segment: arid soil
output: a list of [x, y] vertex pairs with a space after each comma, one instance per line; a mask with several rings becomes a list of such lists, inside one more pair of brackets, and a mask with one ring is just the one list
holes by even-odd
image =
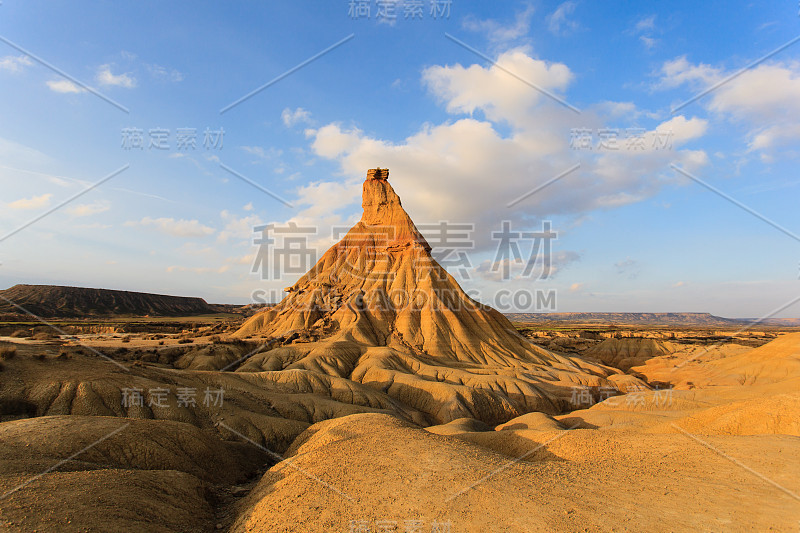
[[[561, 324], [512, 323], [501, 314], [470, 299], [436, 262], [381, 171], [371, 172], [364, 186], [364, 218], [307, 273], [292, 286], [285, 301], [240, 323], [220, 321], [170, 327], [160, 323], [151, 330], [63, 324], [62, 332], [4, 324], [0, 347], [0, 529], [11, 531], [362, 531], [798, 531], [800, 509], [800, 332], [763, 327]], [[402, 295], [425, 295], [422, 301]]]

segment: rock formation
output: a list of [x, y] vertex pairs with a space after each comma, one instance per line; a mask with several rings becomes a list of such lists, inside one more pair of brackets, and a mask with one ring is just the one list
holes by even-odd
[[431, 422], [447, 422], [465, 416], [496, 424], [530, 411], [557, 413], [564, 410], [575, 386], [620, 388], [617, 383], [636, 379], [603, 366], [556, 354], [526, 341], [501, 313], [470, 298], [450, 275], [431, 257], [431, 248], [408, 215], [388, 181], [388, 169], [372, 169], [363, 185], [362, 218], [339, 243], [330, 248], [313, 268], [288, 289], [289, 295], [278, 305], [250, 318], [237, 333], [239, 337], [277, 337], [301, 332], [317, 341], [283, 346], [254, 356], [238, 371], [293, 370], [342, 377], [368, 385], [431, 417]]

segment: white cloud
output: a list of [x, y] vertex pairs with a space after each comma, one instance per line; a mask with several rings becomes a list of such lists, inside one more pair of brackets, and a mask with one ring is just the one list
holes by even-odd
[[[578, 115], [494, 66], [433, 66], [423, 71], [423, 80], [438, 99], [456, 119], [439, 124], [428, 124], [399, 143], [372, 137], [360, 130], [333, 123], [307, 131], [314, 154], [338, 163], [342, 178], [312, 183], [298, 189], [298, 205], [308, 206], [303, 215], [315, 219], [356, 211], [366, 168], [390, 167], [390, 179], [413, 219], [420, 223], [440, 220], [443, 212], [452, 220], [476, 223], [477, 246], [485, 250], [491, 243], [488, 235], [505, 219], [521, 225], [557, 215], [577, 217], [597, 209], [610, 209], [647, 199], [657, 193], [665, 183], [681, 183], [668, 165], [673, 162], [693, 173], [707, 163], [705, 151], [681, 149], [682, 144], [699, 137], [707, 128], [704, 119], [675, 117], [645, 132], [647, 146], [640, 150], [629, 150], [581, 152], [570, 148], [570, 130], [580, 127], [598, 129], [641, 114], [632, 104], [607, 102], [587, 107]], [[552, 91], [566, 91], [573, 75], [565, 65], [534, 59], [518, 48], [500, 55], [498, 61], [517, 74]], [[672, 149], [655, 149], [652, 145], [657, 132], [674, 131]], [[579, 163], [581, 167], [532, 195], [528, 193]], [[485, 119], [462, 116], [481, 112]], [[509, 123], [511, 131], [506, 133], [501, 125]]]
[[215, 230], [202, 224], [197, 220], [191, 220], [168, 218], [163, 217], [159, 218], [144, 217], [139, 221], [129, 221], [125, 223], [125, 226], [133, 227], [137, 226], [152, 227], [161, 232], [173, 236], [190, 238], [193, 237], [204, 237], [213, 234]]
[[703, 136], [707, 130], [708, 120], [693, 117], [687, 120], [683, 115], [678, 115], [667, 121], [662, 123], [655, 128], [655, 132], [671, 133], [675, 143], [682, 144], [696, 138]]
[[94, 203], [90, 204], [82, 204], [71, 207], [67, 209], [67, 212], [72, 215], [78, 217], [83, 217], [101, 213], [110, 210], [110, 206], [106, 203]]
[[253, 227], [263, 223], [259, 216], [255, 215], [251, 215], [243, 217], [238, 217], [224, 209], [220, 214], [224, 224], [223, 229], [218, 233], [217, 242], [224, 243], [233, 240], [236, 242], [247, 242], [253, 238]]
[[71, 81], [64, 79], [59, 80], [51, 80], [46, 82], [47, 85], [52, 91], [60, 93], [80, 93], [85, 92], [85, 89], [77, 85]]
[[0, 58], [0, 70], [4, 70], [15, 73], [20, 72], [24, 67], [31, 66], [33, 63], [29, 57], [24, 55], [19, 56], [7, 56]]
[[684, 55], [672, 60], [667, 61], [662, 65], [661, 72], [660, 86], [665, 87], [675, 87], [685, 84], [689, 84], [695, 88], [712, 85], [723, 78], [721, 70], [702, 63], [695, 65], [691, 64]]
[[509, 71], [530, 84], [550, 92], [559, 92], [565, 89], [574, 76], [566, 65], [559, 63], [550, 63], [530, 57], [524, 49], [515, 49], [500, 54], [495, 64], [488, 68], [475, 64], [465, 68], [459, 64], [452, 66], [432, 66], [423, 71], [423, 81], [437, 98], [446, 104], [447, 112], [471, 114], [478, 110], [483, 111], [488, 119], [494, 121], [507, 121], [513, 125], [526, 115], [527, 111], [548, 97], [529, 85], [510, 75]]
[[247, 211], [251, 211], [255, 208], [254, 207], [252, 202], [250, 202], [244, 206], [243, 207], [244, 210]]
[[638, 36], [639, 41], [649, 50], [652, 50], [658, 42], [654, 35], [657, 31], [656, 25], [655, 23], [656, 15], [651, 15], [637, 20], [632, 29], [626, 31], [625, 33], [629, 35]]
[[311, 124], [311, 113], [300, 106], [293, 111], [286, 107], [282, 112], [281, 117], [283, 122], [287, 127], [291, 127], [299, 123]]
[[[748, 146], [750, 150], [767, 150], [800, 140], [800, 69], [800, 62], [763, 64], [742, 72], [714, 89], [699, 102], [709, 110], [721, 116], [749, 125]], [[692, 64], [684, 56], [664, 63], [661, 72], [661, 86], [668, 87], [687, 85], [694, 91], [701, 92], [737, 73], [701, 64]]]
[[8, 204], [8, 208], [19, 210], [25, 210], [40, 209], [48, 206], [53, 195], [48, 193], [42, 195], [29, 198], [25, 198], [19, 199]]
[[107, 64], [99, 66], [96, 79], [100, 84], [108, 86], [116, 86], [126, 88], [134, 88], [137, 84], [137, 80], [129, 74], [127, 73], [116, 75], [111, 72], [111, 66]]
[[472, 17], [467, 17], [463, 24], [464, 28], [471, 31], [481, 32], [485, 33], [490, 41], [495, 44], [506, 44], [517, 40], [528, 35], [530, 28], [531, 20], [535, 10], [532, 5], [528, 5], [525, 10], [516, 14], [514, 22], [510, 24], [503, 24], [494, 20], [479, 20]]
[[578, 28], [578, 24], [568, 18], [572, 15], [577, 5], [576, 1], [568, 0], [559, 5], [553, 13], [547, 17], [548, 25], [548, 29], [555, 34], [560, 34], [567, 33]]
[[357, 130], [353, 131], [343, 131], [338, 124], [329, 124], [317, 130], [307, 130], [307, 135], [311, 135], [314, 139], [312, 147], [317, 154], [327, 158], [334, 158], [356, 147], [361, 141], [361, 132]]

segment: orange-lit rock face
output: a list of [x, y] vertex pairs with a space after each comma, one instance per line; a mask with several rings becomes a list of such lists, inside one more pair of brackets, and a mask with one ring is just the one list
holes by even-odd
[[388, 169], [370, 170], [363, 186], [363, 216], [341, 241], [329, 249], [311, 270], [293, 284], [288, 296], [275, 307], [251, 317], [236, 334], [241, 337], [251, 336], [278, 337], [303, 332], [311, 342], [290, 345], [253, 356], [239, 371], [298, 369], [350, 379], [387, 391], [389, 395], [439, 421], [468, 416], [495, 423], [532, 410], [556, 413], [566, 408], [572, 384], [616, 388], [607, 378], [614, 370], [552, 353], [525, 340], [502, 314], [471, 299], [430, 254], [431, 249], [402, 206], [388, 179]]
[[404, 246], [417, 244], [430, 251], [430, 247], [424, 238], [419, 232], [403, 208], [399, 197], [388, 182], [388, 170], [380, 169], [384, 171], [386, 177], [368, 177], [363, 184], [362, 201], [363, 214], [359, 225], [355, 226], [351, 231], [357, 230], [376, 235], [386, 240], [385, 246]]

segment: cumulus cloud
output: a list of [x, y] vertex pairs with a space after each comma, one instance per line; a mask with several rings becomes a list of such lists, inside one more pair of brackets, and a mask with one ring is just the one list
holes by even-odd
[[213, 234], [215, 230], [202, 224], [197, 220], [191, 220], [168, 218], [164, 217], [158, 218], [145, 217], [138, 221], [129, 221], [125, 223], [125, 226], [133, 227], [138, 226], [147, 227], [151, 227], [162, 233], [174, 236], [187, 238], [204, 237]]
[[800, 71], [800, 62], [763, 64], [741, 72], [729, 71], [708, 65], [690, 63], [684, 56], [667, 62], [662, 66], [660, 85], [664, 87], [675, 87], [685, 85], [698, 93], [720, 84], [699, 102], [711, 111], [735, 121], [747, 124], [750, 128], [747, 141], [750, 150], [766, 150], [797, 141], [800, 137]]
[[670, 133], [675, 143], [683, 144], [689, 141], [703, 136], [706, 132], [708, 125], [708, 120], [693, 117], [687, 120], [684, 116], [680, 115], [658, 125], [654, 131], [658, 133]]
[[112, 86], [116, 86], [130, 89], [136, 87], [137, 81], [132, 75], [125, 73], [116, 75], [111, 72], [111, 66], [108, 64], [99, 66], [96, 79], [101, 85]]
[[[390, 168], [390, 180], [413, 219], [419, 223], [437, 222], [446, 214], [451, 221], [474, 223], [476, 251], [480, 253], [494, 248], [490, 232], [499, 230], [502, 220], [510, 220], [515, 228], [526, 230], [553, 216], [578, 217], [597, 209], [611, 209], [647, 199], [657, 193], [664, 184], [682, 183], [668, 165], [673, 162], [693, 173], [708, 162], [705, 152], [685, 147], [705, 133], [708, 123], [702, 119], [677, 116], [643, 129], [644, 146], [636, 150], [622, 149], [581, 151], [570, 146], [572, 129], [583, 127], [596, 131], [613, 123], [634, 126], [642, 113], [631, 103], [602, 102], [586, 108], [579, 115], [493, 65], [435, 65], [423, 71], [422, 78], [429, 91], [453, 117], [439, 124], [426, 124], [405, 139], [394, 141], [372, 136], [355, 127], [331, 123], [306, 131], [313, 154], [338, 164], [339, 178], [318, 181], [298, 188], [296, 203], [305, 210], [293, 220], [317, 224], [345, 222], [360, 211], [360, 192], [366, 169], [378, 166]], [[534, 58], [521, 48], [499, 54], [497, 62], [517, 75], [552, 92], [565, 93], [574, 77], [568, 66]], [[672, 131], [671, 146], [667, 149], [653, 146], [655, 137]], [[579, 162], [579, 167], [564, 175]]]
[[40, 209], [48, 206], [53, 195], [48, 193], [42, 195], [29, 198], [25, 198], [19, 199], [8, 204], [9, 208], [17, 210], [25, 210]]
[[[490, 121], [508, 121], [517, 126], [522, 115], [548, 97], [535, 89], [531, 85], [552, 92], [559, 92], [565, 89], [574, 76], [567, 66], [559, 63], [550, 63], [530, 57], [525, 49], [519, 48], [500, 54], [494, 64], [487, 68], [476, 64], [466, 67], [459, 64], [452, 66], [433, 66], [423, 70], [423, 81], [436, 98], [441, 102], [446, 104], [447, 111], [454, 114], [472, 114], [477, 110], [482, 111]], [[524, 83], [509, 74], [509, 71], [529, 83]]]
[[59, 80], [51, 80], [46, 82], [47, 86], [54, 92], [69, 94], [70, 93], [80, 93], [85, 92], [85, 89], [77, 85], [71, 81], [64, 79]]

